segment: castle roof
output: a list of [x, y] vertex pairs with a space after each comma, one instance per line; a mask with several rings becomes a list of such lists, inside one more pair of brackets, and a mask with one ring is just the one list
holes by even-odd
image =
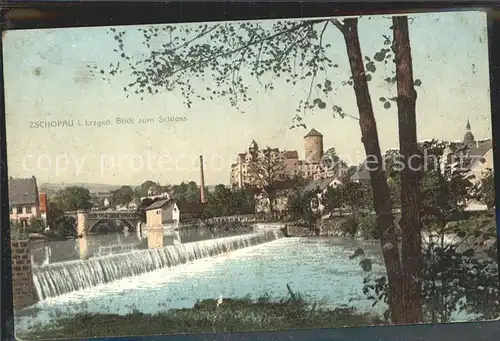
[[285, 151], [284, 154], [284, 158], [287, 159], [298, 159], [298, 152], [296, 151]]
[[250, 150], [257, 150], [259, 149], [258, 145], [255, 140], [252, 140], [252, 141], [249, 147]]
[[308, 134], [304, 136], [304, 138], [311, 137], [322, 137], [323, 135], [315, 129], [314, 128], [310, 130]]

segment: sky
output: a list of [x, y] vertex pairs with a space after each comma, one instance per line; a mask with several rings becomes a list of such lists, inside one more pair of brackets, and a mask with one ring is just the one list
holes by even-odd
[[[300, 159], [304, 157], [303, 137], [312, 127], [324, 134], [324, 148], [334, 147], [340, 157], [352, 164], [362, 161], [364, 152], [358, 120], [352, 117], [335, 118], [329, 110], [314, 110], [303, 115], [307, 130], [301, 128], [289, 129], [299, 101], [307, 97], [307, 84], [290, 85], [281, 80], [277, 81], [275, 90], [269, 91], [252, 85], [249, 93], [253, 101], [243, 106], [245, 113], [240, 112], [223, 99], [211, 101], [194, 101], [191, 109], [184, 106], [179, 92], [164, 92], [142, 100], [136, 96], [127, 97], [122, 88], [132, 80], [127, 75], [114, 78], [109, 83], [91, 75], [86, 65], [105, 67], [116, 60], [115, 42], [106, 27], [9, 31], [3, 38], [8, 163], [9, 177], [30, 177], [34, 174], [40, 183], [94, 183], [120, 185], [136, 185], [150, 179], [165, 184], [175, 184], [184, 181], [199, 181], [199, 154], [204, 156], [205, 181], [207, 185], [229, 183], [231, 163], [235, 162], [237, 153], [245, 152], [254, 138], [261, 148], [267, 146], [298, 151]], [[419, 140], [431, 139], [458, 140], [463, 137], [467, 118], [477, 139], [491, 138], [491, 121], [486, 14], [479, 12], [411, 14], [410, 25], [414, 78], [423, 81], [418, 90], [417, 109], [417, 132]], [[384, 109], [378, 99], [394, 93], [395, 86], [389, 87], [382, 79], [391, 75], [389, 70], [379, 70], [369, 84], [377, 122], [382, 150], [398, 147], [397, 108]], [[338, 83], [331, 99], [352, 116], [358, 116], [353, 87], [340, 86], [340, 82], [349, 77], [349, 66], [342, 35], [334, 27], [325, 33], [325, 40], [332, 42], [331, 59], [339, 65]], [[391, 36], [389, 17], [360, 18], [359, 31], [362, 53], [371, 57], [382, 45], [382, 35]], [[38, 121], [73, 121], [73, 127], [35, 128]], [[128, 42], [128, 50], [143, 51], [142, 42], [138, 39]], [[109, 120], [110, 125], [86, 126], [85, 121]], [[206, 87], [213, 83], [211, 79], [193, 81], [193, 85]], [[117, 124], [117, 118], [133, 118], [135, 124]], [[180, 117], [180, 122], [160, 122], [160, 117]], [[139, 118], [154, 118], [154, 123], [138, 124]], [[136, 33], [138, 26], [127, 26], [127, 30]]]

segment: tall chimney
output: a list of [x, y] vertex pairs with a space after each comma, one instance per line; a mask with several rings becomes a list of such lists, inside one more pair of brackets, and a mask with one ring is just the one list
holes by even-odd
[[200, 155], [200, 174], [201, 178], [200, 191], [200, 199], [201, 203], [205, 203], [205, 194], [204, 190], [205, 185], [204, 178], [203, 160], [203, 156], [201, 155]]
[[40, 213], [46, 213], [47, 211], [47, 197], [46, 193], [39, 193], [39, 205]]

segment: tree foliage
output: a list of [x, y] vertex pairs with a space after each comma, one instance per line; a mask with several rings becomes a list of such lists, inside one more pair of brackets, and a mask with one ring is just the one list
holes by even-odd
[[474, 197], [475, 187], [468, 169], [463, 157], [467, 151], [467, 145], [461, 145], [456, 146], [444, 141], [432, 140], [424, 143], [422, 149], [425, 157], [422, 184], [422, 191], [424, 219], [429, 220], [443, 226], [450, 215], [464, 210], [468, 201]]
[[270, 211], [273, 212], [274, 202], [279, 191], [286, 188], [291, 180], [291, 176], [287, 172], [282, 153], [278, 150], [267, 147], [267, 148], [257, 151], [248, 165], [248, 172], [251, 185], [261, 192], [264, 198], [269, 199]]
[[134, 198], [136, 198], [136, 193], [132, 187], [130, 186], [122, 186], [118, 189], [114, 190], [111, 194], [111, 202], [114, 206], [118, 205], [123, 206], [121, 205], [126, 205], [133, 201]]
[[[121, 61], [111, 65], [109, 70], [95, 69], [106, 81], [120, 73], [128, 73], [132, 81], [123, 87], [126, 93], [132, 92], [140, 96], [153, 95], [163, 91], [179, 90], [187, 106], [191, 107], [194, 97], [204, 100], [226, 97], [231, 105], [240, 109], [240, 104], [250, 100], [249, 91], [251, 86], [247, 79], [252, 76], [267, 90], [274, 90], [278, 78], [293, 85], [307, 85], [306, 95], [300, 99], [292, 127], [299, 126], [305, 127], [301, 113], [314, 108], [325, 109], [334, 116], [343, 117], [347, 115], [339, 104], [334, 102], [334, 91], [338, 85], [335, 81], [338, 77], [338, 65], [331, 57], [334, 47], [330, 37], [326, 32], [331, 29], [342, 34], [349, 62], [351, 77], [341, 82], [341, 86], [352, 86], [356, 97], [361, 135], [366, 154], [373, 156], [380, 162], [381, 154], [376, 124], [368, 84], [379, 66], [387, 64], [392, 58], [389, 39], [384, 36], [384, 46], [371, 58], [362, 56], [358, 32], [358, 18], [347, 18], [343, 20], [329, 18], [325, 19], [276, 21], [272, 23], [252, 22], [151, 27], [139, 28], [145, 48], [145, 56], [137, 58], [136, 51], [129, 51], [126, 47], [128, 31], [111, 29], [117, 44], [116, 52]], [[396, 245], [396, 236], [389, 191], [384, 170], [376, 169], [370, 172], [374, 205], [381, 243]], [[396, 248], [384, 249], [384, 258], [392, 291], [397, 291], [398, 301], [391, 302], [394, 322], [420, 322], [415, 320], [407, 321], [407, 299], [400, 281], [401, 269], [400, 257]], [[194, 86], [192, 80], [210, 78], [213, 85]], [[380, 101], [384, 108], [390, 108], [390, 101]], [[387, 83], [394, 83], [395, 77], [387, 77]], [[421, 81], [416, 80], [414, 85], [420, 85]], [[272, 191], [265, 190], [270, 197]], [[135, 37], [128, 38], [137, 41]]]
[[32, 216], [29, 221], [29, 225], [27, 229], [27, 232], [34, 233], [43, 233], [45, 229], [47, 226], [45, 221], [43, 220], [41, 216]]
[[86, 210], [90, 209], [93, 205], [91, 201], [91, 195], [89, 190], [83, 187], [79, 186], [69, 186], [60, 190], [53, 196], [50, 204], [54, 205], [64, 212], [69, 211], [73, 211], [81, 209]]
[[315, 209], [316, 207], [315, 202], [319, 201], [318, 200], [318, 190], [302, 191], [300, 188], [291, 193], [287, 204], [290, 217], [300, 221], [309, 227], [314, 226], [317, 220], [320, 216], [320, 213]]
[[[110, 28], [109, 33], [117, 43], [114, 49], [118, 60], [106, 69], [102, 69], [97, 66], [88, 66], [96, 75], [109, 82], [119, 74], [127, 76], [130, 82], [123, 84], [127, 97], [132, 94], [143, 98], [166, 91], [178, 91], [187, 107], [191, 107], [195, 98], [202, 101], [226, 98], [230, 105], [241, 110], [241, 104], [252, 100], [250, 92], [253, 82], [266, 91], [274, 90], [278, 79], [294, 86], [307, 86], [306, 96], [298, 99], [297, 110], [293, 126], [305, 126], [301, 115], [305, 110], [318, 109], [328, 109], [331, 115], [340, 117], [353, 116], [344, 112], [341, 104], [332, 100], [338, 86], [353, 86], [353, 77], [345, 79], [337, 61], [331, 57], [339, 47], [331, 41], [331, 36], [337, 34], [341, 23], [338, 19], [309, 19], [311, 20], [252, 21], [209, 24], [159, 25], [142, 27], [137, 30]], [[383, 68], [392, 61], [391, 40], [386, 34], [381, 39], [381, 48], [372, 57], [365, 56], [366, 77], [369, 82], [379, 67]], [[380, 102], [387, 110], [397, 100], [394, 96], [380, 97]], [[212, 86], [194, 86], [192, 79], [211, 79]], [[131, 50], [131, 41], [143, 41], [143, 51]], [[393, 69], [383, 80], [386, 84], [394, 84], [396, 80]], [[421, 85], [421, 80], [415, 80], [415, 86]]]
[[[464, 221], [452, 222], [454, 213], [464, 212], [468, 200], [475, 197], [476, 189], [467, 166], [469, 161], [462, 159], [468, 147], [465, 145], [433, 140], [424, 143], [421, 148], [424, 156], [424, 167], [422, 187], [423, 208], [426, 236], [426, 243], [422, 246], [423, 262], [422, 282], [423, 286], [422, 296], [426, 322], [443, 323], [452, 321], [461, 312], [472, 314], [478, 319], [493, 319], [498, 317], [500, 312], [498, 284], [498, 265], [496, 249], [496, 229], [494, 215], [485, 215]], [[364, 292], [374, 305], [380, 302], [387, 302], [389, 295], [386, 276], [374, 278], [369, 276], [365, 280]], [[486, 176], [481, 182], [492, 181]]]
[[346, 182], [334, 187], [330, 186], [326, 188], [325, 192], [321, 197], [321, 201], [327, 212], [332, 213], [338, 210], [343, 209], [353, 214], [358, 214], [366, 210], [370, 210], [373, 206], [373, 201], [370, 187], [364, 184], [356, 182]]
[[[183, 182], [178, 185], [173, 185], [171, 188], [171, 193], [172, 199], [176, 200], [180, 202], [200, 202], [200, 189], [198, 185], [193, 181], [188, 182]], [[204, 191], [207, 192], [207, 190]]]
[[207, 218], [210, 217], [215, 217], [237, 215], [251, 214], [255, 213], [255, 200], [254, 196], [255, 190], [249, 186], [240, 189], [235, 187], [231, 189], [221, 184], [215, 186], [214, 191], [207, 196], [207, 209], [205, 213]]
[[[458, 314], [464, 312], [471, 315], [474, 320], [488, 320], [497, 319], [500, 314], [500, 296], [498, 284], [499, 279], [497, 255], [496, 230], [494, 217], [483, 216], [454, 224], [447, 230], [431, 236], [424, 245], [422, 250], [424, 263], [423, 276], [423, 309], [425, 313], [425, 321], [432, 323], [447, 323], [457, 318]], [[367, 276], [364, 281], [364, 292], [368, 299], [373, 300], [373, 306], [382, 303], [387, 303], [389, 294], [386, 276], [378, 277]], [[388, 309], [384, 315], [389, 316]]]
[[491, 169], [487, 169], [484, 173], [482, 177], [479, 185], [478, 194], [478, 199], [487, 205], [488, 209], [491, 209], [495, 207], [496, 203], [495, 196], [496, 198], [495, 185], [494, 174]]

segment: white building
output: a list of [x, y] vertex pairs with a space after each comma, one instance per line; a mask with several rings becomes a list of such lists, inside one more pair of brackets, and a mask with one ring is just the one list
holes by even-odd
[[176, 225], [180, 222], [185, 222], [197, 220], [202, 218], [205, 208], [205, 204], [199, 203], [178, 203], [174, 201], [166, 199], [163, 199], [155, 202], [146, 208], [146, 227], [148, 228], [169, 227]]

